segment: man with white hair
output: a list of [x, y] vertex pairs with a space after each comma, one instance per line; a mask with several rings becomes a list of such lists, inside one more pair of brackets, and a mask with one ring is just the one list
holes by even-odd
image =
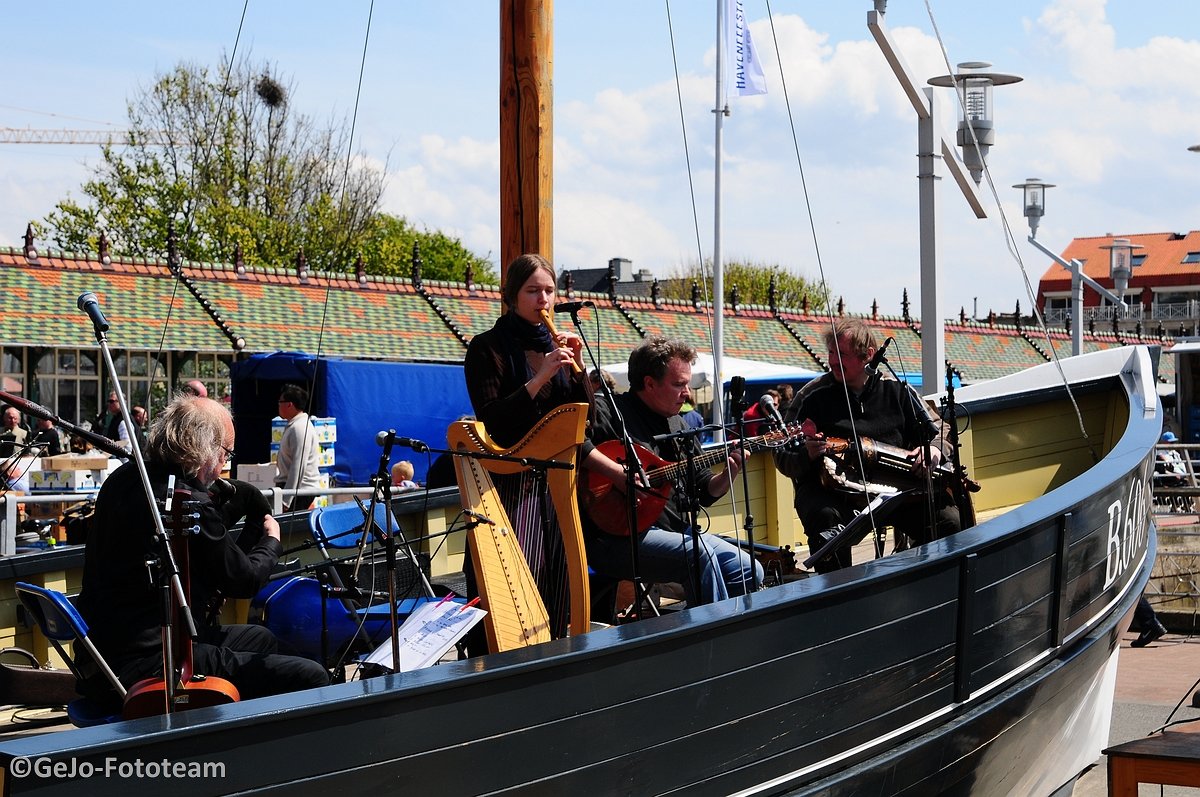
[[[264, 626], [204, 623], [223, 598], [252, 597], [265, 584], [282, 551], [279, 528], [264, 497], [252, 484], [218, 479], [234, 445], [234, 425], [228, 409], [213, 400], [180, 393], [152, 423], [146, 449], [146, 465], [156, 501], [164, 497], [169, 476], [175, 475], [177, 488], [188, 491], [198, 513], [199, 533], [186, 536], [190, 565], [190, 604], [200, 637], [193, 645], [193, 668], [196, 673], [230, 680], [244, 699], [328, 684], [328, 672], [314, 660], [279, 654], [277, 638]], [[107, 477], [96, 500], [94, 523], [86, 542], [83, 583], [77, 606], [90, 626], [90, 637], [127, 688], [143, 678], [162, 677], [161, 633], [162, 609], [158, 587], [147, 577], [146, 562], [159, 556], [150, 507], [135, 464], [131, 460]], [[116, 696], [99, 673], [80, 682], [80, 692], [99, 701]], [[243, 529], [236, 538], [229, 530], [244, 517]]]

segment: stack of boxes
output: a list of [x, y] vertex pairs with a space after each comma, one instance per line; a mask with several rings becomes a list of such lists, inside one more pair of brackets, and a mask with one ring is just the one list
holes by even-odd
[[[335, 464], [336, 418], [311, 417], [310, 420], [316, 432], [318, 447], [318, 463], [320, 474], [320, 487], [326, 489], [331, 486], [332, 470]], [[287, 425], [287, 421], [280, 417], [275, 417], [272, 421], [271, 450], [271, 463], [276, 464], [284, 429]], [[329, 506], [328, 496], [319, 496], [313, 506]]]
[[54, 493], [94, 491], [98, 489], [109, 471], [120, 465], [120, 461], [103, 454], [93, 455], [64, 454], [56, 456], [41, 458], [40, 470], [29, 470], [30, 489], [35, 492]]

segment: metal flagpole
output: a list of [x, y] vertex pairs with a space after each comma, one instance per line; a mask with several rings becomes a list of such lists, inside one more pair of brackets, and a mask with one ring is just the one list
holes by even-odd
[[728, 23], [725, 14], [725, 0], [716, 0], [717, 12], [716, 85], [714, 149], [714, 233], [713, 256], [713, 311], [714, 315], [713, 336], [713, 396], [712, 423], [718, 427], [713, 438], [718, 442], [724, 441], [724, 416], [722, 400], [723, 384], [722, 360], [723, 356], [723, 268], [721, 240], [722, 230], [721, 216], [722, 210], [722, 157], [723, 121], [728, 112], [728, 106], [723, 104], [724, 86], [724, 67], [725, 27]]

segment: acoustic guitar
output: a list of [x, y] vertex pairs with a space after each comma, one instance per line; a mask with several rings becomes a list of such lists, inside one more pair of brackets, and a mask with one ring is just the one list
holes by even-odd
[[[635, 443], [634, 452], [645, 471], [649, 481], [649, 485], [636, 492], [636, 524], [638, 533], [644, 532], [658, 519], [673, 491], [675, 482], [686, 475], [687, 462], [668, 462], [648, 449]], [[592, 471], [584, 471], [584, 484], [580, 494], [580, 502], [591, 519], [602, 530], [612, 535], [629, 536], [627, 497], [611, 481]], [[762, 435], [731, 443], [731, 448], [736, 447], [746, 456], [766, 448], [778, 448], [803, 438], [798, 423]], [[702, 452], [694, 458], [697, 470], [704, 470], [727, 459], [728, 451], [723, 447]], [[597, 445], [598, 450], [620, 464], [625, 464], [625, 448], [619, 440], [611, 440]]]
[[[168, 706], [168, 690], [165, 678], [148, 678], [135, 683], [128, 692], [123, 705], [122, 714], [123, 719], [133, 719], [192, 709], [237, 702], [240, 698], [237, 688], [225, 679], [195, 674], [193, 670], [192, 651], [192, 639], [186, 632], [186, 625], [179, 616], [182, 610], [172, 592], [170, 621], [174, 627], [171, 634], [164, 633], [164, 655], [170, 639], [175, 667], [173, 704]], [[193, 519], [185, 515], [185, 506], [190, 503], [191, 495], [187, 490], [169, 488], [166, 506], [170, 545], [182, 578], [184, 593], [190, 602], [189, 534], [198, 532], [198, 526], [186, 524]]]

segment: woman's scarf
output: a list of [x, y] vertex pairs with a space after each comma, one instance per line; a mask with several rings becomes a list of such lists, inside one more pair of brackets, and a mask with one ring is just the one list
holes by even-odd
[[[544, 323], [530, 324], [511, 310], [498, 320], [495, 326], [500, 340], [510, 363], [511, 373], [523, 382], [532, 377], [534, 373], [525, 354], [528, 350], [547, 354], [558, 347]], [[563, 390], [569, 389], [569, 381], [564, 371], [560, 368], [553, 378]]]

